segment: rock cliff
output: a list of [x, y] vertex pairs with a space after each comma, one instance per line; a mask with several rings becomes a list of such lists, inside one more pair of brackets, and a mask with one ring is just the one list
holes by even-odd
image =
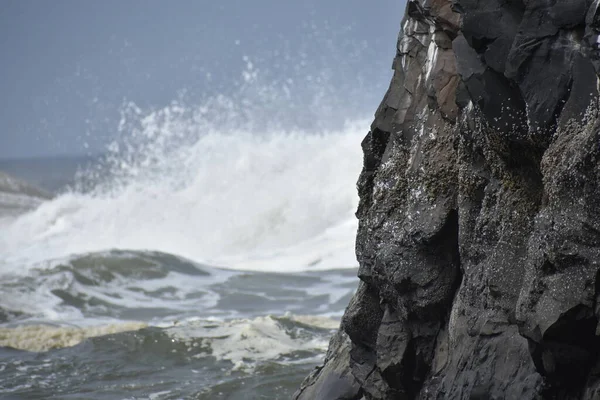
[[359, 287], [346, 311], [339, 331], [332, 339], [324, 364], [307, 377], [294, 397], [299, 400], [378, 399], [600, 399], [600, 124], [598, 98], [600, 0], [408, 0], [393, 66], [394, 76], [363, 144], [364, 166], [358, 181], [359, 201], [356, 252], [359, 263]]

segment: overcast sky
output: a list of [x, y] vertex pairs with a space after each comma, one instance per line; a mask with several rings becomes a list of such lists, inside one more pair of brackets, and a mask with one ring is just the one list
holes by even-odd
[[390, 69], [404, 7], [404, 0], [380, 0], [373, 2], [362, 0], [101, 0], [1, 0], [0, 8], [0, 158], [99, 152], [115, 132], [119, 117], [119, 109], [125, 101], [132, 101], [142, 107], [161, 107], [184, 94], [190, 103], [212, 92], [230, 92], [245, 65], [244, 56], [270, 67], [272, 76], [284, 75], [302, 59], [306, 73], [318, 74], [323, 68], [333, 71], [332, 85], [363, 85], [365, 108], [375, 112], [374, 98], [380, 99], [391, 75]]

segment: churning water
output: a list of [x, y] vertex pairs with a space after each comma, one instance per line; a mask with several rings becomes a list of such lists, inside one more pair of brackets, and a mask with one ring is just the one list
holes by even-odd
[[289, 79], [265, 84], [256, 67], [247, 59], [241, 86], [233, 94], [212, 96], [192, 105], [180, 100], [160, 109], [143, 110], [133, 104], [124, 104], [117, 138], [98, 161], [79, 170], [71, 185], [52, 196], [6, 177], [0, 179], [0, 398], [88, 398], [215, 399], [288, 398], [308, 371], [322, 359], [329, 338], [356, 285], [354, 247], [357, 198], [355, 185], [362, 163], [360, 141], [368, 129], [367, 116], [348, 99], [351, 94], [326, 90], [326, 82], [311, 78], [299, 83]]

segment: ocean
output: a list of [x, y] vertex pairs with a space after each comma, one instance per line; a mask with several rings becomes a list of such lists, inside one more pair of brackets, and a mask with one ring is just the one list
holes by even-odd
[[175, 103], [161, 109], [141, 110], [134, 105], [124, 107], [118, 135], [102, 154], [88, 157], [61, 157], [0, 161], [0, 178], [0, 399], [289, 399], [304, 377], [323, 360], [330, 336], [337, 328], [344, 309], [357, 286], [354, 238], [358, 224], [354, 215], [358, 202], [355, 184], [363, 162], [360, 143], [368, 129], [368, 120], [354, 112], [354, 120], [330, 118], [326, 124], [282, 124], [280, 116], [265, 122], [264, 105], [220, 98], [192, 106]]

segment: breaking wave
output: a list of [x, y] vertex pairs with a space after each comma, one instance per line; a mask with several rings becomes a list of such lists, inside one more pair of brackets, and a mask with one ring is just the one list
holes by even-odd
[[[355, 183], [361, 168], [360, 142], [367, 129], [367, 121], [341, 101], [312, 96], [302, 111], [292, 108], [300, 101], [294, 94], [292, 80], [269, 86], [260, 81], [256, 67], [248, 61], [241, 89], [233, 96], [218, 95], [191, 107], [180, 101], [158, 110], [143, 110], [133, 104], [124, 105], [119, 129], [120, 135], [108, 148], [104, 160], [94, 167], [80, 172], [77, 185], [61, 195], [42, 204], [34, 210], [2, 224], [0, 272], [9, 265], [31, 266], [42, 261], [113, 249], [158, 251], [225, 268], [271, 271], [296, 271], [310, 269], [348, 268], [356, 266], [353, 247], [356, 224], [353, 214], [357, 205]], [[352, 120], [345, 119], [345, 114], [358, 116]]]

